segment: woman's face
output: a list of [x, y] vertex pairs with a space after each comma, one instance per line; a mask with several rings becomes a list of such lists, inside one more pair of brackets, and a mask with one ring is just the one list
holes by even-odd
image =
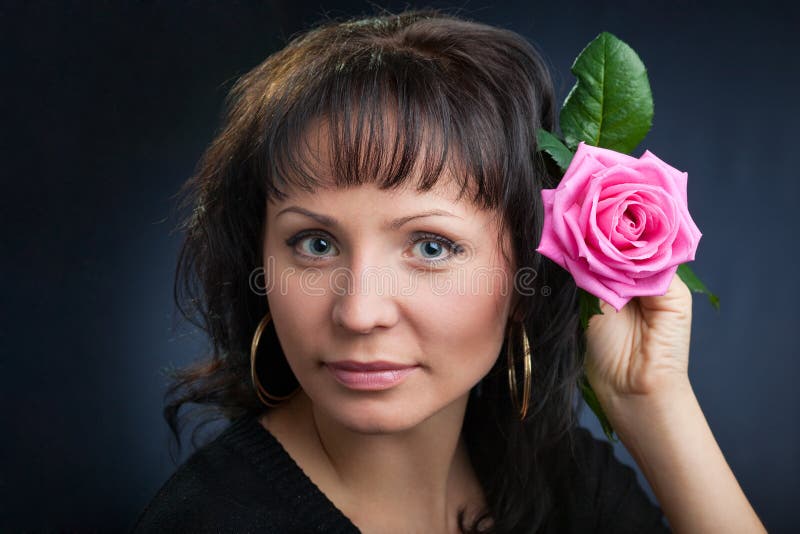
[[458, 401], [465, 401], [470, 389], [492, 368], [501, 348], [509, 313], [514, 277], [497, 244], [498, 227], [492, 213], [477, 210], [468, 200], [456, 201], [455, 181], [444, 176], [432, 191], [420, 194], [410, 187], [399, 191], [382, 191], [371, 184], [348, 189], [321, 189], [311, 193], [288, 189], [286, 200], [267, 204], [264, 250], [264, 265], [269, 282], [268, 304], [280, 343], [294, 374], [317, 408], [352, 430], [366, 433], [397, 432], [414, 426]]

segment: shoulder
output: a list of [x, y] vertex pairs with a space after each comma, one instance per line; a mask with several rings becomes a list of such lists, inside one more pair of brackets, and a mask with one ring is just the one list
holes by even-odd
[[244, 532], [251, 531], [272, 532], [268, 525], [275, 525], [285, 509], [281, 501], [276, 475], [279, 464], [279, 457], [269, 454], [275, 451], [259, 449], [258, 464], [247, 453], [248, 442], [241, 423], [234, 422], [210, 442], [196, 450], [172, 475], [162, 486], [139, 516], [133, 529], [135, 533], [175, 531], [210, 532]]
[[617, 459], [613, 447], [607, 440], [595, 438], [587, 428], [575, 426], [561, 443], [562, 460], [556, 474], [556, 518], [592, 531], [621, 533], [632, 532], [650, 532], [659, 533], [670, 532], [664, 522], [664, 516], [657, 504], [653, 503], [639, 483], [635, 470]]
[[233, 421], [219, 436], [193, 453], [164, 484], [138, 518], [132, 532], [250, 533], [283, 534], [316, 532], [351, 534], [359, 531], [319, 490], [298, 466], [274, 436], [259, 423], [256, 417], [246, 416]]

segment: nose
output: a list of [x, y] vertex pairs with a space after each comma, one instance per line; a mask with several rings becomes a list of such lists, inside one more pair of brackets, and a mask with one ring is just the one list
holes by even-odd
[[398, 321], [398, 312], [396, 300], [398, 293], [398, 273], [389, 267], [379, 267], [362, 262], [358, 264], [354, 263], [348, 268], [339, 270], [332, 275], [331, 282], [336, 296], [332, 312], [333, 323], [352, 333], [366, 334], [379, 327], [390, 327]]

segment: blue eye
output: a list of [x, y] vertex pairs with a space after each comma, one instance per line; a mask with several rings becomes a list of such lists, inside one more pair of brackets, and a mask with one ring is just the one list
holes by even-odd
[[[426, 232], [417, 232], [409, 239], [408, 244], [413, 245], [413, 249], [419, 249], [418, 256], [429, 266], [436, 266], [450, 261], [452, 257], [463, 252], [463, 248], [457, 245], [452, 241], [440, 235]], [[333, 239], [326, 233], [318, 230], [310, 230], [301, 232], [286, 240], [287, 246], [294, 248], [297, 255], [308, 261], [322, 261], [339, 253], [333, 243]], [[331, 249], [337, 251], [333, 254], [328, 254]], [[446, 250], [447, 254], [443, 258], [442, 255]]]
[[331, 239], [325, 235], [317, 232], [301, 232], [286, 241], [287, 246], [294, 247], [299, 243], [301, 251], [298, 254], [312, 261], [319, 261], [328, 258], [327, 252], [335, 248]]
[[[423, 260], [431, 266], [439, 265], [448, 262], [455, 256], [462, 253], [463, 249], [452, 241], [440, 235], [424, 232], [416, 233], [409, 242], [415, 246], [420, 245], [420, 249]], [[447, 255], [443, 257], [439, 256], [446, 250]]]
[[425, 259], [439, 259], [439, 258], [427, 256], [429, 254], [437, 256], [444, 252], [444, 248], [442, 244], [432, 240], [419, 241], [423, 246], [419, 248], [425, 256]]

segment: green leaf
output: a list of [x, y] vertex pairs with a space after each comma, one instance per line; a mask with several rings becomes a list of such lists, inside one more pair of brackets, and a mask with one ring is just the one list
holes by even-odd
[[680, 264], [677, 270], [677, 273], [682, 280], [692, 292], [706, 294], [713, 307], [718, 311], [720, 308], [719, 297], [709, 291], [707, 287], [703, 283], [693, 272], [687, 264]]
[[556, 164], [562, 169], [565, 173], [574, 155], [572, 151], [563, 144], [561, 140], [551, 133], [541, 128], [537, 130], [537, 140], [538, 150], [543, 150], [552, 157]]
[[560, 113], [560, 126], [568, 147], [574, 150], [582, 140], [590, 145], [611, 149], [623, 153], [629, 153], [640, 143], [651, 127], [653, 115], [653, 100], [647, 73], [643, 63], [631, 47], [608, 32], [603, 32], [586, 46], [576, 59], [570, 71], [579, 79], [566, 98]]
[[580, 288], [579, 289], [579, 297], [580, 315], [581, 325], [585, 331], [588, 327], [590, 318], [594, 315], [603, 314], [599, 302], [599, 298], [588, 292]]
[[582, 394], [583, 398], [600, 422], [606, 436], [610, 441], [615, 442], [619, 441], [615, 434], [611, 424], [604, 412], [601, 405], [586, 376], [583, 373], [578, 380], [578, 384]]

